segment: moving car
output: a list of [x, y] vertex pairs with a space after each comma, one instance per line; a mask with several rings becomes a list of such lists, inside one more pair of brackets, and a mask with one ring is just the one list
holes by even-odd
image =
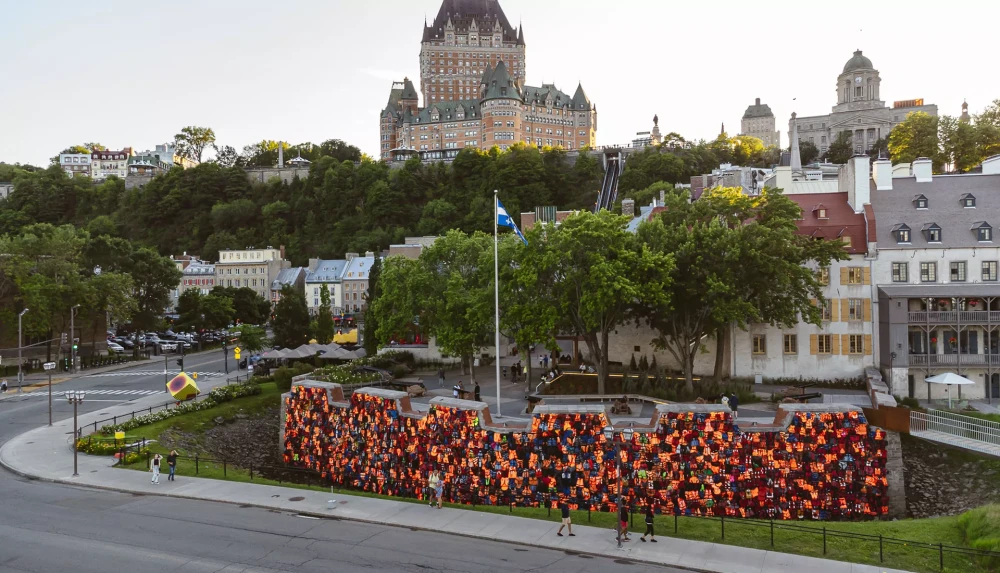
[[108, 350], [116, 352], [124, 352], [124, 347], [117, 343], [110, 341], [107, 344]]

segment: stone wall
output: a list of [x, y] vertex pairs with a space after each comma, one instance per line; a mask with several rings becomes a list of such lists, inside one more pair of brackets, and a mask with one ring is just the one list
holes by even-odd
[[276, 177], [286, 184], [290, 184], [296, 176], [303, 180], [309, 176], [309, 167], [300, 167], [296, 168], [290, 167], [279, 168], [273, 167], [271, 168], [246, 168], [247, 175], [252, 182], [265, 183]]
[[431, 471], [441, 472], [446, 502], [506, 506], [555, 507], [564, 502], [572, 508], [614, 512], [621, 502], [640, 508], [650, 504], [662, 514], [825, 520], [880, 516], [889, 513], [889, 485], [885, 474], [887, 449], [885, 432], [868, 424], [863, 413], [851, 405], [782, 405], [773, 425], [741, 429], [719, 405], [660, 404], [648, 422], [629, 424], [635, 432], [625, 441], [608, 442], [602, 432], [610, 422], [603, 405], [537, 406], [529, 423], [494, 423], [486, 403], [442, 398], [432, 398], [428, 413], [413, 411], [406, 393], [365, 387], [346, 398], [340, 385], [298, 381], [284, 397], [280, 445], [285, 464], [314, 470], [330, 483], [386, 495], [426, 499], [426, 481]]

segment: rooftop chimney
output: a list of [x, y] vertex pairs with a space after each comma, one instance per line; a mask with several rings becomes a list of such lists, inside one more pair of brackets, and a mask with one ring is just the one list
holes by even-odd
[[280, 255], [281, 260], [284, 260], [286, 258], [285, 255], [285, 247], [284, 245], [280, 245], [279, 247]]
[[876, 191], [892, 190], [892, 163], [887, 159], [879, 159], [874, 162], [872, 174], [872, 177], [876, 185]]
[[911, 172], [917, 183], [926, 183], [932, 181], [932, 162], [929, 158], [921, 157], [913, 161], [911, 168]]
[[861, 154], [850, 158], [840, 171], [841, 175], [838, 179], [838, 186], [841, 191], [845, 186], [848, 194], [848, 202], [856, 213], [863, 213], [865, 204], [871, 203], [869, 173], [869, 156]]
[[633, 218], [635, 217], [635, 203], [633, 199], [623, 199], [621, 205], [622, 211], [622, 215], [627, 216]]
[[759, 98], [755, 98], [755, 105], [759, 106], [760, 104], [760, 98], [758, 97]]
[[982, 163], [982, 174], [987, 175], [996, 174], [1000, 174], [1000, 154], [984, 159]]

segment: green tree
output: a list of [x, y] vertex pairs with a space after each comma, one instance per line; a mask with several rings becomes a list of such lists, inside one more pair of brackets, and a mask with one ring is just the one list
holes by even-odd
[[705, 192], [698, 201], [690, 202], [687, 192], [678, 190], [667, 197], [665, 211], [657, 218], [639, 226], [639, 242], [654, 252], [672, 256], [675, 262], [664, 285], [668, 295], [658, 299], [642, 299], [642, 314], [659, 335], [653, 344], [667, 350], [682, 367], [688, 390], [692, 392], [694, 362], [707, 337], [732, 324], [745, 329], [750, 322], [789, 326], [802, 319], [813, 324], [819, 324], [821, 312], [811, 299], [822, 299], [821, 288], [808, 262], [827, 268], [831, 261], [847, 257], [841, 243], [818, 240], [798, 234], [795, 222], [802, 210], [779, 191], [767, 190], [758, 197], [748, 197], [736, 189], [716, 188]]
[[215, 136], [214, 131], [210, 128], [195, 126], [188, 126], [181, 129], [180, 133], [175, 135], [175, 139], [176, 153], [180, 156], [200, 163], [205, 149], [215, 144]]
[[323, 283], [320, 288], [320, 303], [316, 320], [315, 337], [319, 344], [328, 344], [333, 340], [334, 332], [330, 294], [327, 283]]
[[182, 277], [182, 273], [170, 259], [159, 255], [155, 250], [148, 248], [140, 248], [129, 254], [128, 259], [118, 262], [115, 266], [132, 276], [133, 283], [130, 295], [136, 304], [132, 324], [138, 330], [153, 330], [160, 325], [162, 315], [170, 300], [169, 292], [176, 288]]
[[308, 342], [309, 338], [309, 326], [310, 322], [307, 305], [303, 294], [291, 285], [283, 285], [280, 294], [280, 299], [274, 309], [274, 316], [272, 321], [273, 341], [276, 346], [284, 348], [296, 348]]
[[[382, 296], [381, 278], [382, 270], [382, 257], [376, 256], [373, 264], [369, 272], [368, 288], [367, 295], [367, 308], [370, 309]], [[368, 355], [373, 355], [377, 353], [378, 347], [378, 318], [367, 310], [364, 315], [363, 332], [363, 345]]]
[[819, 156], [819, 150], [814, 143], [807, 140], [800, 140], [799, 144], [800, 158], [802, 165], [806, 165], [814, 162]]
[[536, 225], [527, 235], [528, 243], [519, 260], [517, 280], [519, 284], [548, 289], [558, 317], [557, 330], [581, 337], [585, 342], [598, 373], [598, 388], [600, 393], [605, 393], [608, 371], [608, 345], [611, 332], [631, 319], [633, 310], [640, 299], [656, 300], [663, 306], [670, 304], [663, 300], [664, 286], [656, 283], [644, 284], [639, 277], [655, 275], [655, 270], [672, 268], [671, 256], [640, 248], [635, 235], [626, 229], [629, 218], [602, 211], [598, 213], [583, 212], [572, 215], [559, 224]]
[[248, 324], [243, 324], [236, 329], [239, 334], [239, 345], [242, 351], [249, 353], [256, 353], [261, 351], [270, 345], [270, 341], [266, 338], [265, 328]]
[[[555, 336], [557, 323], [559, 318], [555, 302], [551, 297], [549, 291], [538, 282], [538, 275], [519, 272], [519, 260], [524, 244], [514, 235], [506, 235], [498, 247], [500, 278], [500, 293], [501, 307], [500, 322], [501, 334], [514, 340], [520, 353], [525, 356], [531, 346], [537, 344], [547, 348], [554, 348], [556, 344]], [[532, 362], [528, 356], [525, 382], [530, 384], [532, 380]]]
[[890, 133], [888, 141], [888, 147], [891, 161], [895, 164], [900, 163], [911, 163], [918, 158], [924, 157], [932, 160], [936, 172], [940, 172], [942, 165], [941, 154], [939, 149], [938, 118], [923, 112], [910, 112], [902, 123], [895, 126]]
[[984, 158], [1000, 154], [1000, 99], [995, 100], [980, 113], [973, 116], [978, 150], [979, 155]]
[[[425, 303], [433, 289], [434, 277], [424, 262], [400, 256], [393, 256], [385, 259], [382, 265], [378, 282], [379, 296], [369, 302], [365, 315], [366, 331], [369, 319], [374, 322], [376, 345], [385, 345], [416, 328], [429, 322], [431, 310]], [[365, 339], [366, 351], [371, 343], [371, 335], [366, 332]]]
[[852, 135], [850, 131], [840, 131], [830, 145], [826, 153], [826, 161], [830, 163], [839, 164], [846, 164], [850, 158], [854, 153], [852, 141]]
[[221, 146], [213, 145], [216, 155], [214, 161], [225, 168], [236, 166], [240, 160], [240, 156], [236, 149], [231, 146]]
[[940, 116], [938, 120], [939, 137], [941, 144], [942, 161], [953, 166], [954, 171], [965, 172], [979, 164], [985, 157], [980, 155], [980, 151], [977, 139], [977, 131], [975, 127], [952, 116]]

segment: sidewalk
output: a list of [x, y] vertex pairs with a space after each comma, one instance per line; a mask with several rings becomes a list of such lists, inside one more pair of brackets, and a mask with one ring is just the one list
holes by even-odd
[[[556, 537], [557, 523], [460, 509], [432, 509], [423, 504], [269, 486], [181, 476], [173, 483], [162, 477], [159, 485], [150, 484], [147, 473], [113, 468], [111, 458], [79, 454], [79, 477], [73, 478], [72, 418], [27, 432], [7, 442], [0, 450], [0, 465], [20, 475], [54, 482], [141, 494], [159, 495], [238, 504], [318, 516], [429, 530], [523, 545], [606, 556], [721, 573], [798, 573], [802, 571], [817, 573], [899, 573], [897, 570], [718, 544], [660, 537], [657, 544], [639, 544], [637, 535], [622, 551], [617, 549], [613, 533], [605, 529], [580, 525], [574, 525], [575, 537]], [[162, 403], [162, 396], [152, 396], [80, 416], [81, 427], [99, 419]]]

